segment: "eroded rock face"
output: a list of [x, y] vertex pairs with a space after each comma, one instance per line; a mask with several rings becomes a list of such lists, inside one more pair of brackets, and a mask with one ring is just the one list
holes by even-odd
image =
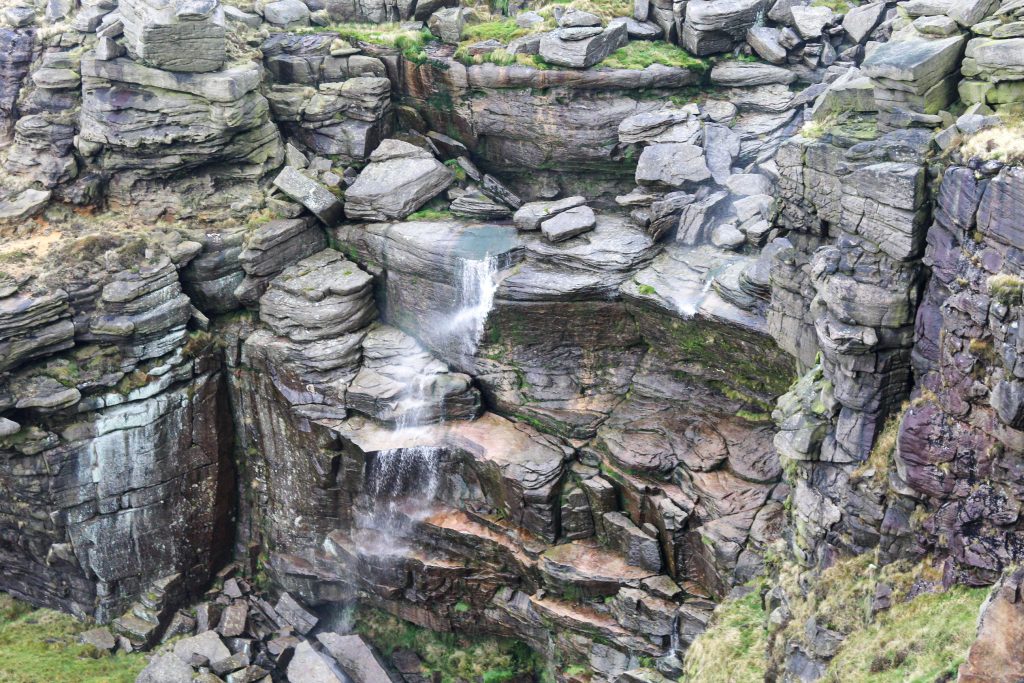
[[14, 30], [5, 28], [0, 31], [0, 54], [4, 55], [0, 59], [0, 141], [10, 140], [17, 117], [15, 108], [22, 82], [28, 72], [32, 56], [35, 33], [33, 29]]
[[7, 374], [0, 391], [6, 426], [0, 446], [8, 494], [1, 505], [6, 539], [16, 524], [21, 542], [0, 544], [4, 590], [29, 600], [106, 621], [123, 611], [151, 582], [176, 573], [183, 577], [181, 598], [202, 586], [228, 553], [231, 530], [227, 514], [234, 501], [231, 426], [227, 423], [220, 360], [213, 345], [199, 337], [190, 339], [184, 327], [190, 316], [189, 299], [182, 294], [175, 265], [166, 256], [154, 257], [136, 267], [82, 282], [70, 282], [65, 290], [15, 292], [0, 300], [17, 310], [2, 337], [12, 352], [5, 355]]
[[1024, 662], [1011, 643], [1016, 642], [1024, 635], [1024, 616], [1021, 604], [1021, 582], [1024, 578], [1020, 569], [1006, 575], [996, 585], [979, 618], [978, 637], [972, 646], [965, 663], [960, 666], [957, 680], [962, 683], [994, 683], [1014, 680], [1024, 674]]
[[[255, 209], [257, 184], [268, 170], [280, 165], [283, 155], [279, 131], [269, 118], [268, 102], [258, 91], [260, 72], [258, 65], [242, 66], [216, 72], [174, 75], [168, 71], [147, 67], [124, 58], [107, 62], [87, 57], [82, 60], [83, 96], [79, 147], [112, 177], [108, 189], [111, 199], [157, 216], [168, 210], [178, 215], [192, 215], [201, 210], [237, 211], [246, 204]], [[149, 105], [159, 92], [160, 111], [154, 113]]]
[[[202, 585], [230, 547], [289, 595], [270, 609], [234, 584], [223, 614], [167, 626], [188, 656], [207, 651], [219, 676], [256, 677], [262, 666], [224, 653], [276, 610], [307, 636], [316, 617], [305, 609], [359, 598], [435, 630], [483, 631], [520, 639], [561, 662], [585, 662], [600, 681], [645, 680], [635, 664], [651, 658], [665, 676], [677, 677], [681, 652], [707, 622], [715, 601], [763, 571], [768, 546], [781, 537], [805, 569], [876, 547], [886, 561], [932, 551], [946, 559], [947, 581], [990, 582], [1017, 560], [1024, 391], [1017, 366], [1022, 173], [991, 163], [939, 169], [931, 148], [993, 124], [980, 106], [935, 139], [964, 74], [964, 101], [1014, 105], [1020, 73], [1011, 14], [969, 39], [965, 30], [996, 10], [943, 3], [863, 4], [843, 16], [800, 0], [637, 1], [632, 20], [566, 10], [555, 31], [506, 46], [566, 69], [460, 63], [449, 45], [383, 47], [323, 31], [289, 31], [308, 22], [426, 20], [447, 43], [459, 42], [465, 12], [439, 3], [260, 2], [251, 13], [204, 0], [126, 1], [90, 4], [72, 13], [75, 30], [37, 40], [31, 29], [0, 30], [0, 132], [17, 117], [2, 163], [17, 185], [0, 189], [0, 217], [20, 233], [60, 224], [77, 232], [89, 211], [69, 217], [63, 204], [133, 210], [147, 239], [156, 217], [183, 217], [173, 249], [141, 244], [131, 264], [99, 243], [85, 270], [0, 277], [0, 482], [11, 492], [0, 505], [0, 588], [115, 623], [134, 644], [156, 641], [164, 608]], [[771, 64], [722, 59], [705, 77], [697, 68], [608, 69], [597, 64], [627, 39], [661, 36], [700, 54], [753, 51]], [[361, 642], [324, 637], [315, 648], [304, 640], [281, 675], [341, 680], [324, 647], [357, 679], [389, 676]], [[795, 677], [821, 674], [835, 634], [814, 625], [812, 648], [793, 650], [785, 664]], [[870, 455], [894, 415], [889, 472]], [[191, 676], [173, 661], [158, 659], [143, 677]], [[481, 58], [502, 45], [492, 39], [467, 50]], [[712, 83], [698, 103], [682, 88]], [[405, 221], [418, 209], [445, 218]], [[128, 607], [141, 594], [157, 606]]]
[[225, 63], [225, 18], [219, 0], [174, 0], [170, 2], [160, 2], [152, 0], [126, 0], [119, 7], [129, 54], [146, 65], [173, 72], [208, 72], [217, 70]]

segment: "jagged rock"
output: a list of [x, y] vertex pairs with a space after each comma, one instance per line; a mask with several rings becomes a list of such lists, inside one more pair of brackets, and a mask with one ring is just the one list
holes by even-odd
[[38, 190], [30, 188], [22, 191], [12, 198], [0, 201], [0, 221], [19, 221], [30, 218], [43, 210], [52, 196], [52, 192], [48, 190]]
[[603, 60], [614, 51], [629, 42], [626, 22], [613, 23], [612, 23], [601, 32], [581, 39], [566, 40], [559, 36], [561, 30], [548, 33], [542, 37], [539, 48], [539, 54], [547, 63], [578, 69], [588, 68]]
[[438, 10], [431, 15], [427, 23], [431, 32], [443, 42], [455, 45], [460, 42], [465, 21], [465, 11], [459, 7], [452, 7]]
[[326, 235], [310, 218], [271, 221], [253, 231], [246, 240], [245, 247], [237, 256], [246, 276], [234, 291], [234, 296], [246, 306], [255, 306], [264, 292], [269, 281], [286, 267], [327, 247]]
[[582, 206], [587, 200], [581, 196], [575, 196], [548, 202], [532, 202], [524, 204], [515, 212], [513, 219], [518, 229], [526, 231], [539, 229], [543, 221], [566, 210]]
[[16, 119], [15, 108], [23, 79], [27, 75], [33, 56], [33, 45], [35, 41], [35, 30], [16, 30], [8, 28], [0, 28], [0, 80], [0, 142], [9, 141]]
[[746, 36], [746, 41], [761, 58], [772, 64], [779, 65], [785, 62], [788, 52], [779, 42], [779, 29], [760, 26], [749, 29]]
[[211, 662], [222, 660], [231, 656], [230, 650], [226, 647], [218, 634], [214, 631], [208, 630], [191, 637], [180, 640], [174, 644], [173, 651], [174, 656], [180, 661], [187, 663], [191, 661], [195, 655], [201, 656]]
[[377, 316], [372, 296], [372, 278], [355, 264], [348, 261], [338, 252], [328, 249], [309, 257], [286, 269], [272, 281], [266, 293], [260, 298], [260, 317], [278, 335], [288, 337], [295, 341], [311, 341], [334, 337], [363, 328]]
[[161, 3], [150, 0], [123, 0], [119, 6], [128, 51], [132, 58], [156, 68], [178, 72], [207, 72], [219, 70], [225, 61], [225, 21], [223, 11], [218, 0], [177, 0], [171, 3]]
[[601, 18], [595, 14], [573, 8], [570, 8], [562, 14], [558, 21], [558, 25], [563, 28], [570, 27], [600, 27], [602, 24]]
[[727, 224], [715, 228], [711, 236], [711, 243], [717, 247], [727, 249], [736, 249], [742, 246], [746, 240], [746, 235], [733, 225]]
[[79, 637], [82, 642], [95, 648], [101, 651], [113, 651], [117, 646], [117, 642], [112, 633], [107, 628], [99, 627], [100, 628], [91, 629], [82, 633]]
[[1005, 575], [992, 591], [992, 595], [984, 606], [979, 618], [977, 638], [971, 647], [966, 660], [960, 667], [957, 680], [961, 683], [998, 683], [1015, 680], [1024, 676], [1024, 658], [1012, 644], [1024, 637], [1024, 608], [1022, 608], [1021, 583], [1024, 578], [1024, 570], [1016, 570]]
[[330, 664], [328, 659], [316, 652], [308, 642], [302, 641], [296, 646], [294, 654], [287, 668], [287, 675], [289, 683], [344, 683], [344, 679], [340, 673], [335, 671], [335, 665]]
[[712, 177], [706, 161], [703, 149], [692, 144], [680, 143], [662, 143], [648, 146], [643, 151], [637, 163], [635, 178], [639, 185], [665, 186], [679, 188], [689, 184], [701, 183]]
[[797, 75], [791, 70], [766, 64], [745, 62], [720, 62], [713, 67], [711, 74], [712, 84], [728, 87], [750, 87], [777, 83], [787, 85], [797, 80]]
[[497, 203], [490, 198], [479, 192], [467, 192], [454, 200], [450, 205], [451, 212], [456, 215], [479, 220], [500, 220], [511, 216], [511, 211], [506, 205]]
[[352, 220], [385, 220], [389, 218], [403, 218], [418, 209], [450, 185], [454, 177], [450, 169], [439, 162], [428, 152], [408, 143], [393, 140], [386, 141], [371, 156], [371, 163], [366, 166], [346, 192], [345, 214]]
[[259, 15], [247, 12], [231, 5], [224, 5], [223, 8], [226, 20], [230, 22], [235, 22], [253, 28], [258, 28], [263, 21]]
[[[107, 190], [113, 200], [130, 205], [151, 216], [170, 210], [179, 215], [193, 215], [201, 204], [204, 211], [231, 211], [233, 206], [256, 208], [250, 194], [265, 171], [278, 166], [283, 155], [278, 128], [270, 121], [267, 102], [258, 91], [262, 69], [256, 63], [210, 73], [177, 73], [146, 67], [124, 58], [102, 61], [85, 56], [82, 61], [83, 95], [79, 147], [92, 144], [99, 153], [97, 164], [112, 176]], [[158, 92], [162, 115], [154, 121], [148, 107]], [[193, 132], [198, 126], [205, 134], [196, 138]]]
[[273, 25], [285, 28], [304, 26], [308, 25], [310, 20], [310, 11], [306, 5], [299, 0], [275, 0], [264, 5], [263, 12], [264, 19]]
[[820, 37], [825, 27], [834, 20], [834, 12], [829, 7], [819, 6], [797, 6], [792, 7], [790, 11], [795, 29], [803, 40], [813, 40]]
[[643, 21], [638, 21], [632, 18], [627, 18], [626, 24], [628, 37], [632, 40], [658, 40], [663, 36], [664, 30], [655, 23]]
[[541, 232], [550, 242], [560, 242], [592, 230], [596, 225], [596, 219], [593, 210], [586, 206], [579, 206], [561, 211], [554, 216], [542, 221], [540, 225]]
[[618, 128], [618, 136], [621, 143], [635, 143], [653, 141], [669, 142], [671, 140], [659, 140], [661, 136], [679, 124], [686, 122], [691, 116], [689, 111], [670, 109], [638, 114], [622, 120]]
[[971, 27], [979, 23], [987, 16], [988, 16], [998, 3], [998, 0], [963, 0], [960, 2], [954, 3], [947, 9], [947, 14], [962, 26], [967, 27]]
[[522, 201], [519, 196], [514, 193], [495, 177], [489, 174], [484, 174], [481, 183], [481, 191], [487, 196], [496, 202], [502, 203], [514, 209], [518, 209], [522, 205]]
[[296, 601], [289, 593], [283, 592], [274, 609], [284, 622], [294, 627], [297, 632], [304, 635], [309, 633], [318, 623], [319, 619]]
[[74, 326], [70, 319], [68, 308], [68, 296], [65, 291], [59, 290], [51, 294], [33, 295], [25, 293], [16, 294], [0, 299], [0, 369], [6, 370], [28, 359], [59, 351], [73, 346]]
[[349, 635], [343, 636], [329, 632], [318, 634], [317, 639], [340, 665], [347, 675], [353, 679], [354, 683], [398, 683], [396, 678], [392, 677], [387, 670], [371, 644], [359, 635]]
[[290, 166], [286, 166], [277, 176], [274, 180], [274, 185], [311, 211], [324, 225], [331, 226], [341, 220], [344, 212], [344, 206], [326, 187]]
[[925, 40], [919, 39], [900, 42], [891, 42], [881, 45], [866, 58], [861, 67], [864, 74], [871, 77], [911, 84], [916, 92], [926, 92], [955, 69], [963, 50], [965, 40], [961, 35], [939, 40]]
[[646, 534], [636, 527], [630, 519], [618, 512], [604, 513], [602, 526], [609, 545], [622, 553], [628, 564], [649, 570], [653, 573], [660, 573], [662, 566], [661, 553], [657, 540]]
[[147, 666], [136, 678], [136, 683], [190, 683], [193, 679], [193, 668], [171, 653], [154, 657]]
[[731, 175], [725, 182], [726, 187], [735, 195], [741, 196], [764, 195], [770, 195], [772, 192], [772, 183], [768, 178], [760, 174], [753, 173], [751, 174], [739, 174]]
[[716, 0], [712, 2], [701, 1], [688, 5], [682, 30], [681, 43], [691, 53], [699, 57], [730, 50], [734, 43], [745, 35], [746, 31], [753, 26], [763, 5], [762, 0]]
[[703, 134], [706, 164], [710, 174], [716, 183], [722, 185], [727, 182], [732, 173], [732, 166], [742, 150], [742, 139], [729, 127], [717, 124], [709, 123], [704, 126]]

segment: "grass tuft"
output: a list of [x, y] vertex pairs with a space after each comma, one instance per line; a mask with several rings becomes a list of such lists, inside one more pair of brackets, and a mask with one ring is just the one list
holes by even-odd
[[988, 279], [988, 286], [990, 294], [994, 299], [1007, 306], [1021, 305], [1024, 294], [1024, 278], [1014, 274], [1004, 273], [998, 273]]
[[966, 138], [961, 147], [961, 153], [967, 159], [975, 157], [985, 160], [997, 160], [1009, 164], [1024, 164], [1024, 117], [1003, 115], [1003, 125], [984, 129]]
[[765, 672], [767, 661], [767, 644], [766, 617], [761, 598], [762, 581], [751, 585], [752, 592], [742, 598], [724, 601], [717, 608], [708, 629], [694, 641], [687, 652], [684, 677], [680, 680], [710, 683], [760, 683], [765, 680]]
[[705, 60], [695, 57], [682, 48], [662, 41], [633, 41], [610, 55], [597, 66], [606, 68], [621, 69], [641, 70], [655, 64], [661, 64], [666, 66], [683, 68], [701, 73], [707, 72], [708, 64]]

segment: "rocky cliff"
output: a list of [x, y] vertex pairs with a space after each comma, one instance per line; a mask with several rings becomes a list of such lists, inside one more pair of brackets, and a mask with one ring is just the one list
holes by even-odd
[[[139, 680], [189, 680], [194, 670], [230, 681], [423, 680], [330, 628], [357, 602], [438, 632], [484, 632], [525, 641], [565, 681], [746, 680], [739, 673], [686, 666], [687, 650], [733, 601], [755, 595], [771, 635], [758, 678], [813, 681], [834, 672], [856, 625], [828, 620], [816, 597], [835, 576], [873, 557], [872, 616], [922, 595], [1001, 583], [961, 678], [984, 681], [989, 660], [1008, 670], [1021, 663], [986, 642], [1019, 627], [1020, 489], [1024, 394], [1017, 356], [1024, 273], [1017, 211], [1024, 200], [1019, 2], [733, 0], [480, 6], [279, 0], [243, 5], [204, 0], [62, 3], [5, 7], [0, 41], [0, 453], [0, 590], [111, 625], [126, 650], [190, 634], [152, 664]], [[907, 563], [918, 566], [913, 590], [902, 583]]]

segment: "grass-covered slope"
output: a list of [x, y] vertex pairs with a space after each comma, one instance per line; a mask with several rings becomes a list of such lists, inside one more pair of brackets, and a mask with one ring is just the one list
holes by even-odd
[[0, 592], [0, 680], [4, 683], [132, 683], [148, 661], [142, 653], [109, 655], [79, 642], [77, 635], [95, 626], [65, 614], [47, 609], [36, 609]]
[[[942, 592], [934, 580], [936, 570], [924, 563], [914, 565], [899, 563], [882, 567], [875, 566], [869, 554], [841, 561], [810, 580], [793, 566], [784, 566], [774, 581], [785, 590], [791, 618], [781, 623], [765, 611], [762, 597], [771, 584], [759, 581], [746, 596], [725, 600], [717, 609], [708, 630], [699, 637], [687, 653], [684, 681], [698, 683], [739, 683], [762, 681], [773, 666], [778, 672], [791, 645], [803, 645], [807, 620], [846, 635], [836, 655], [831, 659], [823, 680], [835, 683], [865, 683], [928, 682], [955, 679], [957, 669], [964, 660], [975, 637], [978, 612], [990, 589], [958, 586]], [[880, 582], [892, 587], [892, 607], [873, 614], [870, 603]]]

